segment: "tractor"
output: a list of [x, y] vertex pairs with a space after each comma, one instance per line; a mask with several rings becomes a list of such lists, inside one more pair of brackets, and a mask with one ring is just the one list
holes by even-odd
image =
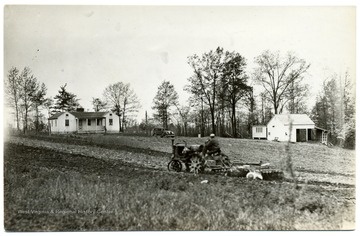
[[237, 160], [231, 161], [229, 157], [220, 151], [217, 153], [210, 155], [202, 156], [203, 145], [187, 145], [187, 143], [184, 139], [181, 143], [174, 143], [174, 139], [172, 139], [172, 154], [168, 166], [168, 170], [171, 171], [181, 172], [185, 166], [185, 172], [191, 172], [195, 174], [211, 171], [212, 172], [224, 173], [228, 176], [234, 176], [269, 180], [282, 179], [284, 175], [282, 171], [272, 168], [269, 163], [264, 163], [261, 161], [257, 163], [250, 163]]

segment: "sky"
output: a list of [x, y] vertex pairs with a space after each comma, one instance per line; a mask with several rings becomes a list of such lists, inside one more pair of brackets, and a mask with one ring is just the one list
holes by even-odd
[[75, 93], [80, 100], [79, 103], [87, 110], [92, 111], [91, 101], [93, 97], [101, 98], [104, 90], [108, 85], [118, 82], [130, 83], [138, 97], [142, 106], [138, 114], [137, 121], [144, 119], [146, 110], [150, 116], [153, 112], [151, 107], [159, 85], [165, 80], [170, 81], [178, 92], [181, 104], [185, 104], [189, 95], [183, 89], [192, 73], [191, 67], [187, 64], [187, 58], [194, 54], [200, 55], [221, 46], [226, 50], [238, 52], [247, 59], [247, 71], [250, 76], [255, 67], [254, 58], [266, 50], [278, 51], [284, 56], [289, 50], [312, 65], [303, 80], [310, 85], [309, 105], [313, 106], [323, 80], [335, 73], [343, 76], [347, 70], [351, 79], [355, 80], [355, 59], [356, 55], [355, 40], [355, 7], [301, 7], [191, 6], [93, 6], [89, 5], [71, 6], [7, 5], [4, 9], [4, 77], [13, 65], [21, 70], [28, 65], [39, 81], [45, 83], [48, 89], [47, 96], [55, 96], [60, 87], [66, 83], [68, 91]]

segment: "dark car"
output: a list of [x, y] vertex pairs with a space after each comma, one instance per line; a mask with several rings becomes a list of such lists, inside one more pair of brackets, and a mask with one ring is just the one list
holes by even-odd
[[165, 130], [164, 128], [154, 128], [152, 131], [152, 136], [168, 137], [175, 137], [175, 136], [174, 132], [169, 130]]
[[171, 137], [171, 138], [175, 137], [175, 135], [173, 131], [165, 130], [164, 130], [161, 136], [162, 137]]
[[164, 128], [154, 128], [152, 131], [152, 136], [161, 136], [165, 130]]

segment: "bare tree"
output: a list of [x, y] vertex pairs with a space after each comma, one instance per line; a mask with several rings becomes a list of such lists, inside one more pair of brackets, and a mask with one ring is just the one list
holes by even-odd
[[123, 127], [122, 129], [124, 130], [128, 121], [130, 121], [128, 115], [134, 112], [137, 112], [140, 107], [140, 103], [137, 96], [134, 91], [134, 90], [130, 88], [130, 84], [128, 82], [126, 85], [125, 83], [123, 87], [122, 100], [122, 117], [123, 121], [122, 123]]
[[92, 104], [95, 112], [100, 112], [98, 111], [106, 110], [107, 104], [107, 103], [103, 101], [99, 98], [92, 98]]
[[245, 90], [245, 98], [244, 103], [247, 108], [249, 113], [247, 123], [248, 128], [248, 132], [251, 136], [252, 139], [252, 134], [251, 130], [253, 125], [256, 123], [257, 123], [256, 112], [256, 108], [255, 97], [253, 91], [253, 87], [250, 87], [249, 85], [248, 89]]
[[285, 103], [286, 105], [286, 109], [292, 114], [297, 114], [306, 113], [306, 99], [308, 95], [309, 91], [309, 87], [307, 84], [303, 84], [299, 81], [294, 81], [292, 82], [291, 82], [288, 90], [286, 94], [285, 99], [286, 99], [282, 106], [281, 105], [280, 113], [282, 113]]
[[261, 92], [259, 95], [259, 99], [260, 99], [259, 103], [261, 104], [261, 107], [259, 107], [260, 111], [260, 123], [264, 125], [268, 123], [272, 117], [273, 115], [273, 113], [271, 111], [271, 104], [272, 106], [270, 99], [267, 97], [265, 92]]
[[[48, 115], [48, 117], [52, 117], [50, 116], [52, 115], [54, 111], [53, 112], [54, 101], [50, 96], [48, 99], [47, 97], [43, 105], [47, 111]], [[50, 135], [51, 133], [51, 129], [50, 120], [48, 120], [48, 131]]]
[[284, 59], [280, 58], [279, 52], [273, 53], [269, 51], [266, 51], [256, 58], [255, 61], [258, 65], [254, 73], [254, 78], [258, 83], [262, 85], [265, 90], [267, 96], [272, 102], [275, 114], [279, 113], [282, 106], [287, 102], [286, 95], [290, 85], [294, 82], [298, 82], [302, 80], [304, 74], [310, 66], [310, 64], [307, 64], [305, 60], [298, 58], [290, 53], [289, 52]]
[[355, 110], [356, 104], [355, 100], [356, 100], [355, 96], [354, 85], [351, 81], [348, 72], [345, 73], [344, 83], [341, 85], [342, 93], [341, 95], [342, 97], [341, 103], [343, 104], [342, 115], [341, 117], [343, 121], [342, 123], [340, 132], [344, 138], [344, 147], [347, 148], [355, 148], [356, 125], [356, 114]]
[[167, 129], [168, 127], [168, 121], [170, 117], [169, 109], [173, 106], [178, 103], [178, 95], [174, 88], [174, 86], [168, 81], [163, 81], [161, 85], [158, 88], [157, 94], [156, 95], [153, 100], [154, 105], [152, 108], [156, 110], [157, 112], [158, 113], [153, 116], [158, 119], [162, 122], [164, 128]]
[[331, 129], [330, 130], [330, 134], [334, 137], [336, 137], [339, 123], [339, 113], [340, 109], [339, 109], [342, 105], [340, 102], [340, 89], [337, 82], [337, 75], [333, 75], [331, 79], [327, 80], [325, 80], [323, 85], [324, 93], [324, 97], [326, 100], [327, 107], [327, 111], [325, 114], [327, 117], [328, 124], [327, 128]]
[[222, 71], [225, 58], [224, 52], [222, 48], [218, 47], [215, 51], [211, 51], [207, 53], [205, 53], [200, 57], [196, 55], [190, 56], [188, 59], [188, 64], [192, 67], [194, 74], [188, 80], [190, 84], [185, 89], [196, 96], [196, 97], [203, 98], [203, 100], [209, 107], [211, 115], [212, 127], [212, 132], [216, 134], [215, 117], [217, 103], [216, 100], [218, 93], [218, 87], [220, 80], [222, 76]]
[[122, 96], [124, 84], [121, 82], [117, 82], [119, 83], [112, 84], [105, 88], [103, 95], [107, 102], [111, 107], [112, 111], [116, 113], [115, 114], [119, 116], [119, 132], [123, 131], [122, 130], [121, 122], [122, 108], [121, 110], [122, 102]]
[[53, 112], [54, 104], [54, 100], [50, 97], [45, 99], [47, 100], [43, 103], [45, 104], [43, 105], [46, 110], [48, 114], [48, 116], [49, 118], [52, 114], [53, 116], [54, 110]]
[[215, 133], [218, 127], [221, 136], [229, 126], [227, 121], [231, 119], [232, 136], [237, 136], [237, 128], [236, 113], [237, 103], [243, 98], [246, 91], [249, 88], [246, 83], [248, 78], [245, 72], [246, 60], [239, 53], [226, 51], [222, 48], [218, 47], [216, 50], [205, 53], [200, 57], [196, 55], [189, 57], [188, 63], [192, 68], [194, 73], [188, 80], [190, 84], [185, 87], [185, 90], [191, 93], [194, 97], [202, 100], [209, 108], [211, 116], [212, 132]]
[[178, 111], [178, 113], [181, 118], [182, 124], [183, 122], [184, 131], [184, 135], [187, 136], [188, 134], [187, 129], [188, 131], [188, 124], [190, 120], [190, 113], [191, 109], [190, 105], [188, 106], [180, 106], [179, 104], [175, 104], [176, 107]]
[[37, 80], [31, 73], [31, 71], [29, 67], [25, 67], [20, 76], [20, 104], [22, 108], [23, 114], [23, 132], [26, 133], [28, 129], [28, 123], [29, 113], [31, 109], [33, 106], [33, 97], [38, 89], [39, 87]]
[[44, 105], [47, 101], [47, 100], [45, 97], [47, 89], [44, 83], [42, 83], [41, 86], [35, 86], [38, 87], [31, 97], [33, 107], [35, 110], [35, 127], [37, 133], [39, 130], [39, 123], [40, 111], [40, 107]]
[[130, 87], [129, 83], [124, 84], [123, 82], [117, 82], [119, 83], [112, 84], [105, 88], [103, 95], [106, 101], [111, 107], [112, 111], [116, 113], [119, 117], [119, 132], [123, 131], [128, 120], [128, 116], [130, 113], [137, 112], [140, 105], [139, 101], [136, 94]]
[[[198, 124], [199, 128], [198, 134], [199, 133], [203, 138], [205, 135], [205, 109], [209, 108], [205, 106], [207, 106], [204, 102], [204, 98], [202, 93], [201, 93], [195, 89], [192, 84], [185, 86], [184, 90], [191, 93], [192, 96], [190, 96], [189, 101], [189, 105], [194, 108], [194, 113], [197, 113], [199, 116], [200, 117], [195, 120], [199, 121], [195, 123]], [[195, 117], [197, 117], [196, 114]]]
[[231, 109], [231, 117], [232, 133], [233, 137], [237, 137], [237, 130], [236, 111], [237, 103], [243, 98], [250, 92], [252, 93], [252, 88], [247, 85], [248, 77], [245, 72], [246, 63], [245, 58], [238, 53], [232, 52], [226, 52], [227, 62], [224, 64], [223, 69], [222, 83], [224, 91], [224, 95], [221, 100], [224, 100], [230, 105]]
[[8, 73], [7, 78], [5, 82], [5, 93], [7, 100], [9, 106], [14, 108], [15, 111], [16, 123], [17, 130], [20, 131], [20, 125], [19, 127], [20, 122], [19, 111], [20, 89], [20, 84], [19, 71], [16, 67], [12, 67]]

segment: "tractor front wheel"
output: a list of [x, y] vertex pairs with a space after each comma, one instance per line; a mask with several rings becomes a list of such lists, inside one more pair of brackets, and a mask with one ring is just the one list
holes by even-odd
[[182, 165], [180, 161], [176, 160], [171, 160], [168, 164], [168, 170], [171, 171], [181, 172], [182, 168]]

